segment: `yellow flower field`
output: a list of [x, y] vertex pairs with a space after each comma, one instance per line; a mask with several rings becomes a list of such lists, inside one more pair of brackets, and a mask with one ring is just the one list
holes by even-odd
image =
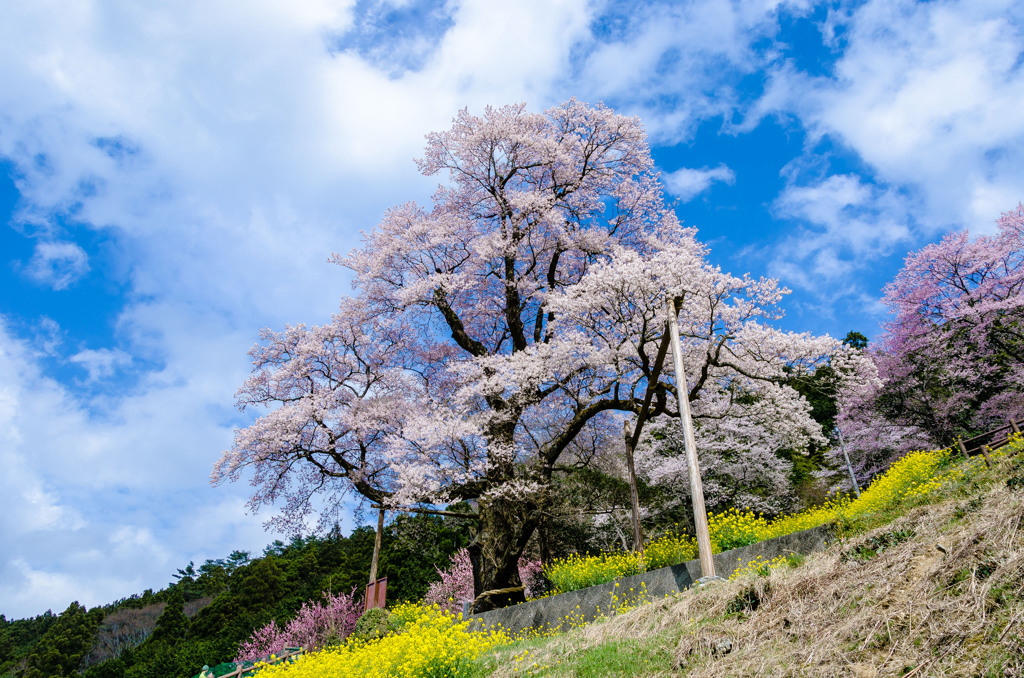
[[492, 648], [512, 641], [502, 630], [470, 631], [468, 623], [434, 606], [428, 607], [412, 604], [402, 604], [392, 614], [404, 627], [398, 632], [373, 641], [349, 640], [340, 645], [301, 656], [292, 663], [259, 667], [254, 676], [260, 678], [456, 678], [467, 675], [469, 664], [482, 653]]
[[[922, 497], [953, 481], [974, 473], [985, 463], [981, 457], [976, 457], [943, 473], [950, 460], [951, 450], [947, 449], [911, 452], [896, 462], [855, 499], [849, 496], [843, 496], [817, 507], [771, 520], [749, 511], [731, 509], [708, 517], [712, 550], [716, 553], [844, 519], [852, 519], [887, 509], [900, 499]], [[607, 553], [596, 556], [574, 556], [554, 562], [545, 569], [545, 573], [560, 593], [606, 582], [616, 578], [680, 563], [696, 558], [698, 554], [695, 539], [688, 535], [669, 534], [653, 541], [645, 547], [646, 561], [642, 563], [637, 554], [630, 552]], [[1024, 446], [1021, 436], [1016, 434], [1008, 445], [993, 453], [996, 459]]]

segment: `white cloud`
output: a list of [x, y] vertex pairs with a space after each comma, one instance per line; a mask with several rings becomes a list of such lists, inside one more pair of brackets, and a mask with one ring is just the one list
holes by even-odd
[[47, 285], [56, 290], [67, 289], [90, 270], [87, 254], [82, 248], [72, 242], [41, 242], [36, 245], [33, 256], [24, 269], [25, 273], [34, 280]]
[[83, 350], [70, 357], [69, 361], [80, 366], [87, 371], [89, 381], [96, 381], [113, 375], [116, 369], [130, 365], [132, 360], [130, 355], [119, 349], [109, 349], [104, 348], [96, 350], [90, 349]]
[[731, 185], [735, 183], [735, 172], [724, 164], [720, 164], [716, 167], [699, 169], [687, 168], [682, 168], [666, 174], [661, 177], [668, 191], [679, 198], [683, 203], [688, 202], [711, 187], [712, 182], [718, 181]]
[[1024, 40], [1024, 12], [1018, 2], [965, 0], [939, 3], [875, 0], [844, 16], [830, 15], [829, 29], [844, 22], [846, 49], [834, 67], [835, 77], [810, 77], [784, 62], [772, 71], [766, 91], [745, 122], [748, 129], [765, 113], [795, 113], [816, 138], [830, 136], [854, 151], [885, 184], [909, 188], [920, 200], [912, 208], [925, 237], [942, 230], [967, 226], [976, 231], [990, 231], [996, 218], [1024, 197], [1024, 107], [1024, 71], [1019, 66], [1020, 46]]
[[606, 22], [612, 26], [608, 35], [599, 35], [584, 44], [577, 87], [584, 98], [603, 99], [618, 109], [640, 115], [654, 142], [670, 144], [690, 139], [700, 121], [719, 116], [728, 121], [739, 100], [737, 88], [740, 77], [757, 70], [763, 61], [752, 48], [753, 42], [777, 32], [776, 14], [782, 4], [799, 13], [801, 3], [755, 2], [731, 2], [724, 0], [643, 4], [631, 3], [609, 3], [611, 16]]
[[788, 186], [774, 203], [773, 208], [777, 216], [802, 223], [793, 233], [773, 246], [769, 271], [788, 283], [822, 295], [856, 295], [861, 293], [855, 273], [912, 242], [912, 220], [907, 208], [907, 198], [891, 188], [874, 186], [866, 183], [857, 175], [831, 175], [815, 184]]
[[[793, 116], [809, 131], [805, 156], [786, 167], [787, 186], [773, 204], [774, 215], [798, 221], [802, 228], [771, 246], [771, 271], [792, 284], [832, 301], [845, 295], [866, 314], [878, 316], [878, 308], [862, 299], [876, 297], [881, 291], [862, 282], [881, 262], [931, 241], [944, 231], [968, 228], [975, 233], [991, 231], [998, 215], [1024, 198], [1024, 90], [1024, 72], [1019, 65], [1020, 46], [1024, 37], [1024, 9], [1009, 1], [918, 3], [907, 0], [872, 0], [850, 11], [830, 12], [822, 29], [832, 49], [843, 50], [829, 77], [804, 74], [790, 60], [777, 63], [767, 73], [765, 90], [736, 131], [750, 131], [767, 115]], [[853, 155], [858, 172], [829, 174], [829, 164], [842, 154]], [[832, 143], [839, 147], [839, 152], [823, 151]]]
[[[131, 398], [80, 398], [44, 373], [41, 361], [50, 359], [12, 336], [0, 315], [0, 467], [0, 495], [6, 499], [0, 519], [0, 608], [9, 618], [37, 614], [48, 608], [62, 610], [74, 599], [92, 607], [148, 588], [165, 586], [174, 570], [191, 560], [220, 557], [233, 548], [257, 550], [277, 535], [262, 532], [262, 518], [244, 514], [246, 486], [211, 488], [206, 481], [219, 451], [230, 445], [232, 425], [240, 421], [231, 409], [231, 393], [244, 375], [245, 357], [237, 348], [240, 337], [225, 334], [211, 323], [190, 318], [191, 325], [177, 330], [183, 335], [192, 331], [212, 337], [208, 342], [190, 347], [176, 335], [167, 343], [189, 353], [189, 361], [182, 355], [168, 355], [168, 368], [147, 374]], [[168, 327], [178, 326], [182, 318], [173, 308], [153, 309], [168, 320]]]
[[[274, 538], [244, 509], [247, 485], [209, 488], [209, 471], [243, 419], [233, 410], [234, 392], [248, 371], [246, 352], [261, 325], [325, 321], [347, 289], [347, 272], [325, 263], [331, 253], [358, 245], [358, 230], [371, 228], [389, 204], [428, 196], [436, 179], [418, 178], [412, 159], [422, 151], [424, 133], [446, 127], [459, 108], [526, 100], [536, 109], [557, 101], [551, 86], [567, 67], [573, 37], [587, 33], [590, 8], [585, 0], [504, 4], [479, 0], [453, 4], [453, 22], [421, 66], [398, 77], [353, 53], [331, 53], [330, 37], [351, 29], [350, 5], [313, 1], [289, 3], [188, 3], [169, 9], [132, 2], [20, 2], [6, 7], [0, 34], [0, 156], [13, 164], [22, 207], [17, 219], [52, 239], [60, 223], [61, 248], [41, 245], [34, 270], [52, 285], [69, 285], [88, 270], [88, 256], [73, 240], [78, 227], [99, 230], [110, 255], [95, 272], [126, 290], [111, 347], [96, 344], [63, 358], [61, 352], [84, 342], [43, 320], [36, 353], [6, 325], [0, 325], [0, 405], [5, 410], [2, 493], [18, 506], [0, 517], [0, 610], [10, 617], [64, 609], [73, 598], [91, 606], [168, 582], [175, 568], [238, 548], [257, 550]], [[89, 380], [59, 383], [48, 370], [63, 360], [86, 371]], [[119, 378], [126, 388], [103, 388]]]

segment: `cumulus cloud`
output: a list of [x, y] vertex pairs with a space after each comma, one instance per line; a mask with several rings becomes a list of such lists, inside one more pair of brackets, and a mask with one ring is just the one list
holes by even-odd
[[34, 253], [29, 263], [25, 266], [24, 271], [29, 277], [38, 282], [49, 286], [56, 290], [66, 290], [90, 270], [87, 253], [77, 244], [69, 242], [41, 242], [36, 245]]
[[995, 219], [1021, 199], [1024, 182], [1024, 97], [1024, 71], [1020, 67], [1020, 46], [1024, 38], [1024, 9], [1010, 1], [921, 3], [909, 1], [874, 0], [847, 14], [831, 13], [825, 31], [831, 34], [842, 27], [845, 47], [831, 77], [814, 77], [784, 62], [771, 70], [765, 94], [752, 110], [748, 125], [766, 113], [795, 114], [815, 138], [832, 137], [853, 151], [873, 171], [880, 182], [911, 189], [921, 200], [911, 208], [928, 236], [944, 228], [968, 226], [979, 231], [991, 230]]
[[[150, 587], [166, 586], [171, 573], [189, 561], [223, 556], [224, 544], [257, 551], [276, 535], [264, 533], [261, 518], [245, 514], [245, 487], [210, 488], [206, 481], [217, 451], [231, 444], [231, 394], [244, 369], [244, 357], [236, 354], [235, 340], [226, 339], [209, 323], [192, 324], [191, 329], [222, 337], [206, 346], [194, 346], [190, 363], [172, 356], [171, 367], [145, 374], [135, 397], [108, 399], [98, 408], [92, 398], [79, 396], [44, 372], [45, 356], [11, 334], [9, 325], [0, 315], [0, 466], [0, 494], [6, 502], [0, 517], [0, 603], [9, 618], [63, 610], [72, 599], [93, 607]], [[166, 307], [163, 312], [177, 321], [182, 318]], [[222, 370], [233, 362], [237, 369]]]
[[662, 180], [670, 193], [676, 196], [683, 202], [688, 202], [711, 187], [713, 182], [718, 181], [731, 185], [735, 183], [735, 172], [724, 164], [720, 164], [716, 167], [699, 169], [683, 168], [662, 175]]

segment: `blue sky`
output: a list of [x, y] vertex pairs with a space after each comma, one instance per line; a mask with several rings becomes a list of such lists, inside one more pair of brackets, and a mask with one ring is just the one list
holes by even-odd
[[457, 111], [522, 101], [535, 111], [573, 97], [642, 117], [665, 185], [683, 222], [698, 227], [714, 262], [735, 273], [776, 276], [791, 288], [784, 327], [839, 336], [854, 328], [872, 337], [885, 317], [879, 294], [906, 254], [952, 230], [991, 231], [998, 215], [1024, 199], [1024, 5], [1006, 0], [776, 2], [771, 0], [685, 2], [398, 0], [256, 2], [190, 0], [152, 5], [122, 0], [10, 1], [0, 9], [0, 452], [0, 497], [0, 612], [11, 618], [62, 610], [75, 598], [89, 607], [169, 582], [176, 568], [242, 548], [256, 551], [276, 537], [244, 511], [247, 485], [210, 488], [208, 472], [246, 416], [233, 409], [233, 394], [248, 373], [247, 353], [260, 327], [325, 320], [348, 289], [347, 272], [326, 262], [331, 252], [348, 252], [392, 204], [412, 199], [426, 202], [435, 181], [418, 175], [413, 163], [428, 132], [446, 128]]

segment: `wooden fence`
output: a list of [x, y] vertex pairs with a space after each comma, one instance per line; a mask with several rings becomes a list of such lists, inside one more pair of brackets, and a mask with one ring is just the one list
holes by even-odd
[[1001, 447], [1009, 442], [1011, 435], [1020, 433], [1020, 428], [1014, 420], [1010, 419], [1006, 425], [964, 440], [957, 438], [956, 442], [960, 451], [965, 458], [982, 454], [987, 466], [991, 467], [992, 463], [990, 455], [992, 451]]

